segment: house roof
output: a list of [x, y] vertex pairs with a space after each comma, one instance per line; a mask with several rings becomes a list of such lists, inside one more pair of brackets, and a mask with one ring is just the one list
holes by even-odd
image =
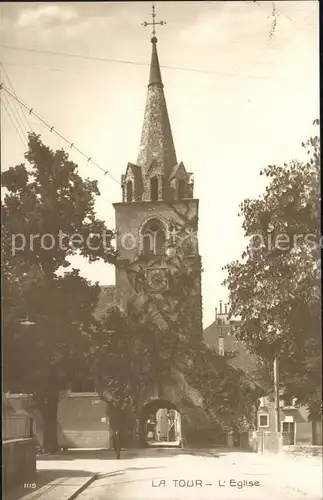
[[94, 314], [96, 318], [98, 320], [102, 318], [109, 309], [111, 309], [110, 310], [116, 306], [115, 287], [114, 285], [108, 285], [106, 286], [100, 286], [101, 290], [98, 301], [98, 304]]
[[219, 342], [219, 337], [223, 337], [224, 348], [225, 352], [231, 351], [236, 353], [236, 356], [230, 360], [230, 363], [237, 368], [245, 372], [247, 375], [251, 376], [258, 370], [257, 363], [258, 358], [253, 354], [249, 352], [246, 346], [243, 342], [236, 339], [232, 331], [232, 325], [229, 324], [225, 325], [218, 325], [216, 321], [215, 321], [205, 329], [203, 333], [205, 343], [210, 346], [214, 347], [218, 352]]

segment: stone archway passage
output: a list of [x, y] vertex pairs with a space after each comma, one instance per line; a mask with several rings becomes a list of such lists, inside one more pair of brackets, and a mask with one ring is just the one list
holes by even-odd
[[181, 419], [181, 415], [175, 404], [169, 401], [161, 399], [158, 399], [151, 401], [144, 406], [141, 415], [141, 426], [140, 424], [141, 434], [140, 439], [143, 445], [148, 447], [171, 446], [180, 446], [182, 438]]

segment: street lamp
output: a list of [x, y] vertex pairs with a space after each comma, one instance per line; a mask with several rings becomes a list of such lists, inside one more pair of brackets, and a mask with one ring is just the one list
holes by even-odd
[[28, 315], [25, 320], [20, 321], [20, 325], [28, 326], [33, 325], [37, 324], [36, 323], [31, 321], [29, 321]]

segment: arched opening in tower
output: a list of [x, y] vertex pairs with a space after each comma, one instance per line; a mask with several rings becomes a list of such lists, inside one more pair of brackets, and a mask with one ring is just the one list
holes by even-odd
[[166, 236], [165, 232], [166, 230], [163, 224], [157, 219], [152, 219], [147, 222], [143, 227], [141, 233], [141, 241], [142, 251], [145, 256], [149, 257], [152, 255], [165, 255], [165, 248]]
[[168, 446], [177, 447], [181, 445], [182, 436], [181, 419], [181, 415], [176, 406], [172, 402], [165, 400], [158, 399], [152, 401], [145, 405], [142, 411], [141, 424], [141, 441], [144, 447], [170, 447]]
[[158, 179], [155, 175], [155, 177], [151, 178], [150, 183], [151, 201], [158, 201]]
[[133, 186], [132, 181], [128, 181], [126, 191], [126, 196], [127, 202], [132, 202], [133, 196]]
[[156, 232], [155, 241], [155, 251], [156, 255], [164, 255], [165, 253], [165, 239], [166, 241], [165, 232], [161, 229], [160, 229]]

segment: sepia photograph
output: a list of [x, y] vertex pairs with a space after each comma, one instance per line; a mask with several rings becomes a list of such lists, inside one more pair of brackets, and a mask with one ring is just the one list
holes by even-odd
[[4, 500], [279, 500], [322, 500], [322, 382], [321, 279], [320, 80], [319, 0], [121, 1], [2, 2], [0, 6], [0, 86], [2, 346], [2, 492]]

